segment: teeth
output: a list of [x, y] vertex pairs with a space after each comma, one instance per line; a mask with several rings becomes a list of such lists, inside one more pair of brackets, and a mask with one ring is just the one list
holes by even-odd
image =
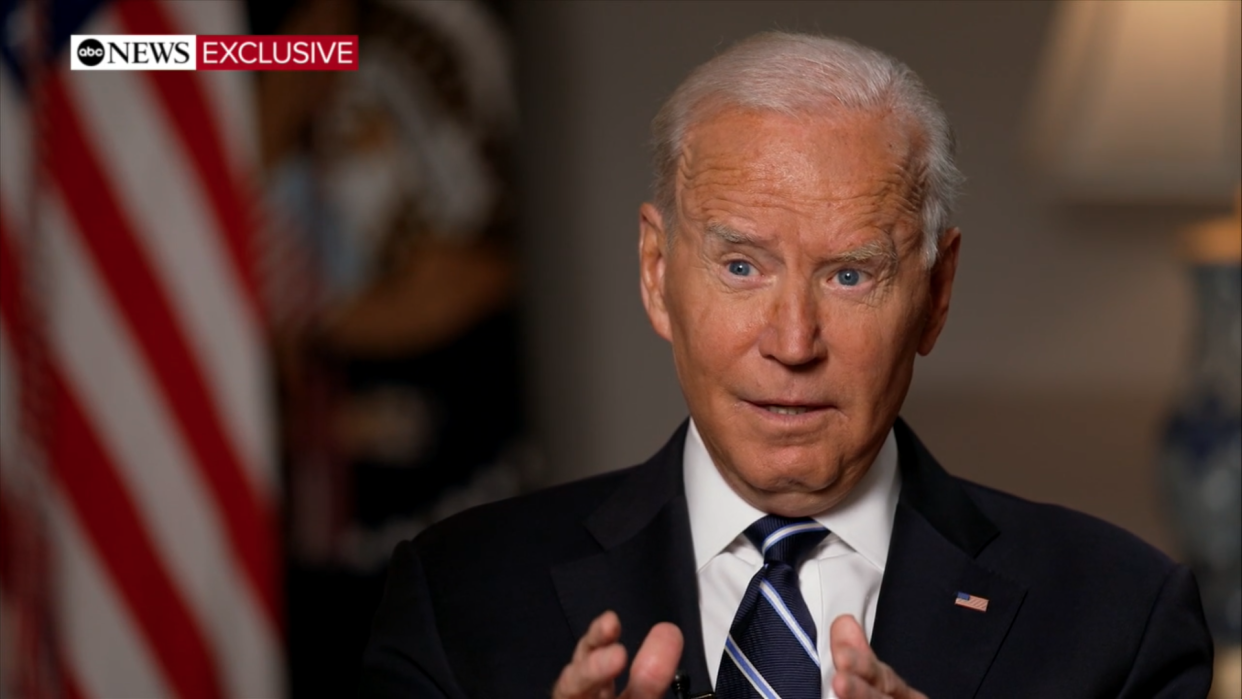
[[807, 412], [807, 408], [799, 407], [773, 406], [767, 406], [766, 409], [771, 412], [783, 415], [798, 415]]

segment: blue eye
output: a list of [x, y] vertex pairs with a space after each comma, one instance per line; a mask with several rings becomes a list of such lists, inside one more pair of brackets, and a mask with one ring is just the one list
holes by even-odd
[[742, 261], [733, 261], [728, 263], [728, 271], [732, 274], [738, 276], [749, 276], [753, 269], [750, 263]]
[[856, 286], [861, 280], [861, 275], [858, 270], [850, 269], [839, 270], [836, 276], [839, 283], [844, 286]]

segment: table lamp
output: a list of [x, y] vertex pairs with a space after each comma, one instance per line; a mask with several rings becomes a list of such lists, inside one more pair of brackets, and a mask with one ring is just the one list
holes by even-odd
[[1194, 570], [1203, 594], [1205, 611], [1217, 643], [1217, 673], [1212, 696], [1242, 697], [1242, 186], [1242, 3], [1238, 0], [1062, 0], [1056, 8], [1030, 112], [1029, 143], [1033, 162], [1052, 191], [1062, 199], [1082, 203], [1221, 204], [1234, 198], [1235, 215], [1190, 226], [1180, 232], [1197, 308], [1192, 354], [1177, 398], [1166, 420], [1160, 459], [1162, 483], [1184, 559]]

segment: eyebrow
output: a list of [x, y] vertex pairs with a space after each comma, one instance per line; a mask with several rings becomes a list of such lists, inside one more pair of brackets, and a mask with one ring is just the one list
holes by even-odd
[[882, 240], [873, 240], [863, 245], [834, 256], [834, 261], [845, 262], [865, 262], [879, 258], [887, 264], [894, 265], [898, 262], [899, 256], [890, 239], [886, 238]]
[[723, 242], [736, 245], [744, 245], [758, 247], [762, 245], [759, 239], [749, 234], [739, 231], [719, 222], [709, 222], [706, 227], [706, 234]]
[[[843, 252], [830, 258], [834, 262], [847, 262], [860, 263], [878, 259], [890, 265], [896, 264], [899, 260], [899, 256], [889, 237], [881, 240], [872, 240], [860, 246]], [[752, 235], [739, 231], [719, 222], [711, 222], [706, 225], [706, 234], [727, 244], [748, 246], [761, 248], [765, 247], [763, 240]]]

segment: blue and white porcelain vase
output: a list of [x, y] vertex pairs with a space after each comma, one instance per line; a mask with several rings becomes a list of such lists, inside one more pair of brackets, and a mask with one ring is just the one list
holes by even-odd
[[1242, 644], [1242, 264], [1226, 262], [1196, 264], [1192, 269], [1198, 316], [1188, 378], [1166, 425], [1162, 447], [1161, 466], [1166, 495], [1184, 559], [1196, 574], [1209, 624], [1217, 641], [1232, 645]]

